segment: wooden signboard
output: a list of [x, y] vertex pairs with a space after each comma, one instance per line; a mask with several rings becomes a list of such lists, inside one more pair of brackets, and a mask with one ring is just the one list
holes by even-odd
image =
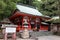
[[9, 24], [11, 25], [6, 24], [2, 24], [2, 28], [10, 27], [15, 28], [18, 26], [16, 25]]
[[14, 40], [16, 40], [16, 29], [17, 25], [9, 25], [3, 24], [2, 27], [5, 32], [4, 40], [7, 40], [8, 39], [7, 36], [8, 33], [13, 33], [12, 38]]

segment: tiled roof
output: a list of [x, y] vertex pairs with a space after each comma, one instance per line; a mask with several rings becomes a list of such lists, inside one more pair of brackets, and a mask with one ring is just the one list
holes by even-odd
[[19, 11], [22, 12], [33, 15], [38, 16], [43, 16], [42, 13], [41, 13], [36, 9], [25, 6], [21, 5], [18, 5], [16, 6]]

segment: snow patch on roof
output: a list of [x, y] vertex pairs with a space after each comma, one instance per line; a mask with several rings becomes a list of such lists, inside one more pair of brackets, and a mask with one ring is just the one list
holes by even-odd
[[18, 5], [16, 6], [19, 11], [20, 9], [20, 11], [25, 13], [30, 14], [37, 16], [43, 16], [37, 9], [31, 8], [26, 6]]

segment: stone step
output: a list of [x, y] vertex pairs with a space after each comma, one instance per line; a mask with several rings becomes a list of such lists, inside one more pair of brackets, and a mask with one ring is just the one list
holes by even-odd
[[[23, 39], [19, 38], [16, 40], [36, 40], [34, 39]], [[0, 39], [0, 40], [4, 40], [5, 39]], [[10, 40], [14, 40], [12, 39], [7, 39]]]
[[[19, 39], [22, 40], [36, 40], [34, 39]], [[17, 40], [19, 40], [18, 38]]]

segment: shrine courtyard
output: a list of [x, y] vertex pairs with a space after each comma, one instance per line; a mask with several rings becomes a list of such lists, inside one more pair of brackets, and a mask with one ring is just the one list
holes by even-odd
[[[25, 39], [19, 38], [19, 37], [18, 35], [16, 40], [60, 40], [60, 36], [53, 35], [51, 32], [45, 31], [41, 31], [39, 32], [33, 32], [29, 34], [33, 35], [29, 38]], [[7, 40], [14, 40], [10, 38], [10, 39]], [[0, 40], [4, 40], [5, 39], [0, 39]]]

